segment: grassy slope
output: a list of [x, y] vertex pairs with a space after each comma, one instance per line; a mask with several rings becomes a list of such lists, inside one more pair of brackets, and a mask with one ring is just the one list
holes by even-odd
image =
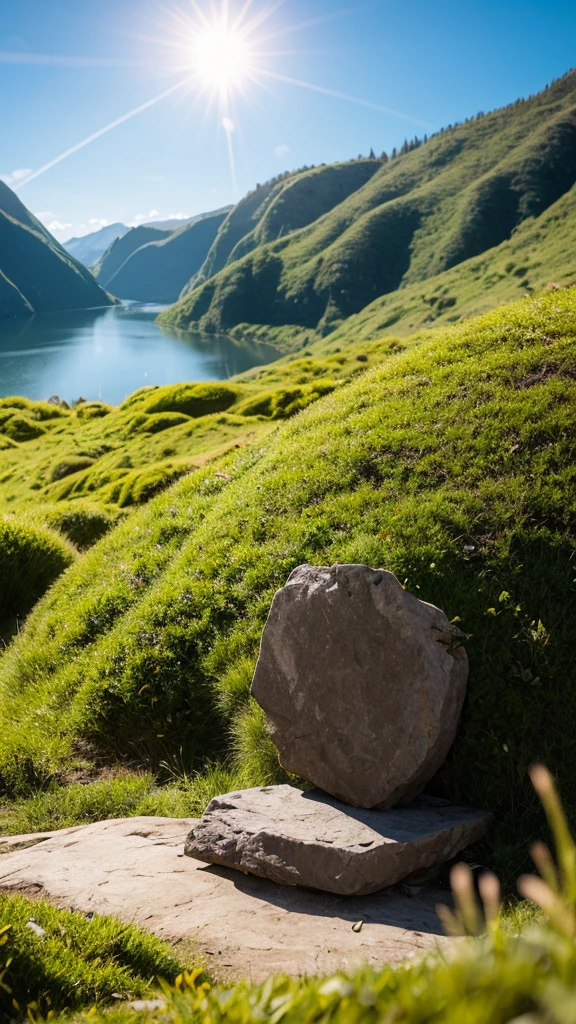
[[0, 318], [29, 315], [31, 311], [42, 312], [110, 305], [110, 298], [85, 267], [68, 254], [4, 183], [0, 182]]
[[206, 280], [259, 245], [286, 235], [312, 222], [339, 203], [348, 195], [364, 185], [380, 166], [374, 160], [359, 160], [340, 164], [289, 173], [258, 186], [238, 203], [230, 212], [222, 225], [203, 266], [183, 291], [187, 295], [198, 282]]
[[325, 165], [291, 175], [279, 184], [258, 211], [255, 226], [235, 247], [230, 254], [229, 263], [237, 260], [247, 253], [268, 242], [272, 242], [312, 223], [338, 205], [369, 181], [381, 164], [376, 160], [361, 159], [332, 165]]
[[204, 262], [220, 226], [228, 213], [224, 210], [202, 217], [174, 231], [161, 241], [150, 242], [135, 250], [108, 281], [108, 288], [120, 298], [167, 304], [176, 301], [181, 291], [193, 275], [197, 273]]
[[425, 145], [387, 163], [362, 187], [320, 219], [286, 239], [262, 246], [184, 297], [163, 319], [181, 327], [199, 323], [207, 329], [220, 330], [242, 323], [282, 325], [291, 324], [328, 330], [365, 307], [379, 296], [431, 278], [504, 242], [524, 219], [541, 214], [573, 186], [576, 172], [576, 73], [571, 73], [537, 96], [432, 137]]
[[344, 322], [330, 337], [330, 342], [376, 339], [388, 330], [397, 335], [405, 335], [432, 324], [444, 324], [483, 313], [496, 306], [555, 285], [564, 286], [576, 283], [576, 185], [539, 217], [526, 219], [514, 232], [511, 238], [495, 248], [423, 283], [407, 286], [388, 296], [384, 296]]
[[94, 273], [97, 280], [106, 289], [111, 279], [129, 257], [140, 247], [149, 243], [166, 239], [172, 233], [172, 229], [163, 229], [142, 225], [128, 231], [122, 238], [117, 238], [108, 248], [102, 257], [94, 267]]
[[158, 765], [169, 759], [200, 767], [210, 757], [226, 755], [234, 741], [254, 780], [275, 773], [258, 716], [246, 697], [262, 624], [274, 590], [296, 564], [360, 561], [392, 568], [411, 591], [444, 607], [470, 635], [471, 684], [460, 736], [435, 787], [454, 799], [490, 808], [498, 814], [493, 851], [506, 872], [515, 867], [535, 829], [534, 804], [525, 785], [525, 766], [536, 757], [547, 761], [560, 777], [570, 813], [575, 813], [572, 633], [574, 614], [573, 550], [576, 341], [576, 295], [571, 290], [500, 310], [478, 321], [416, 337], [407, 352], [392, 344], [392, 355], [263, 440], [189, 476], [133, 514], [69, 568], [37, 607], [0, 663], [0, 713], [5, 724], [0, 743], [0, 776], [7, 791], [21, 791], [94, 756]]
[[[276, 420], [286, 418], [335, 387], [334, 378], [342, 380], [361, 368], [353, 350], [345, 358], [337, 354], [322, 360], [305, 358], [283, 363], [279, 370], [275, 364], [229, 385], [181, 385], [142, 389], [116, 409], [98, 402], [84, 403], [73, 410], [59, 410], [44, 403], [15, 398], [0, 399], [0, 512], [14, 512], [34, 508], [36, 512], [54, 503], [94, 501], [123, 508], [146, 501], [154, 491], [166, 486], [171, 477], [182, 475], [233, 448], [241, 447], [269, 432]], [[199, 405], [191, 410], [186, 403], [187, 392], [200, 394]], [[227, 396], [218, 409], [218, 394]], [[51, 410], [53, 416], [47, 420], [45, 410]]]

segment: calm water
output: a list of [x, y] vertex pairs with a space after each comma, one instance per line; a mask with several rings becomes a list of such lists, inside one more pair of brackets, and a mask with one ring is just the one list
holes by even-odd
[[188, 380], [200, 381], [221, 380], [278, 358], [279, 353], [270, 346], [234, 342], [226, 337], [191, 335], [158, 326], [153, 320], [162, 307], [131, 304], [113, 308], [42, 315], [0, 326], [0, 396], [21, 395], [34, 399], [45, 399], [55, 393], [69, 402], [81, 396], [88, 400], [101, 400], [115, 404], [120, 403], [129, 393], [146, 384], [165, 384]]

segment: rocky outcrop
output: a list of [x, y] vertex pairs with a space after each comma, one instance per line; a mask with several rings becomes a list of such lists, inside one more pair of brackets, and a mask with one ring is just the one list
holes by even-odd
[[[269, 881], [201, 863], [183, 856], [183, 844], [195, 820], [139, 817], [102, 822], [50, 833], [0, 838], [0, 891], [20, 892], [89, 914], [111, 914], [126, 922], [138, 924], [168, 941], [193, 940], [195, 952], [218, 978], [246, 977], [258, 982], [275, 972], [292, 975], [323, 975], [354, 968], [367, 963], [379, 968], [432, 949], [444, 940], [434, 904], [447, 901], [447, 893], [426, 886], [410, 900], [401, 890], [351, 900], [291, 886], [278, 886]], [[352, 927], [362, 919], [363, 925], [359, 932]]]
[[464, 649], [456, 643], [445, 613], [408, 593], [391, 573], [361, 565], [336, 565], [330, 568], [305, 565], [294, 570], [285, 586], [276, 593], [262, 638], [260, 653], [251, 692], [265, 712], [283, 767], [352, 806], [388, 808], [414, 799], [440, 767], [455, 737], [467, 681], [468, 663]]

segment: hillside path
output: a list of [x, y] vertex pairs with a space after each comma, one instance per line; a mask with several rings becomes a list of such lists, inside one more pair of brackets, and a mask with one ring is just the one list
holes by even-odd
[[[44, 898], [59, 906], [89, 913], [108, 914], [139, 925], [170, 941], [192, 940], [207, 966], [218, 977], [245, 977], [258, 982], [273, 971], [293, 975], [328, 973], [366, 963], [375, 965], [394, 964], [444, 943], [434, 906], [447, 896], [426, 886], [410, 899], [400, 886], [371, 896], [346, 898], [277, 884], [232, 870], [202, 864], [183, 855], [183, 843], [195, 820], [142, 817], [106, 821], [54, 832], [0, 839], [0, 889]], [[352, 930], [353, 923], [364, 921], [359, 933]]]

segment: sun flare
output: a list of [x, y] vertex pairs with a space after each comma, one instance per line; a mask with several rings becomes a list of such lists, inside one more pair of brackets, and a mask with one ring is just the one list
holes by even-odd
[[250, 71], [250, 53], [247, 45], [241, 34], [230, 27], [210, 27], [200, 34], [193, 47], [193, 60], [194, 66], [202, 82], [207, 85], [225, 89], [240, 84]]

